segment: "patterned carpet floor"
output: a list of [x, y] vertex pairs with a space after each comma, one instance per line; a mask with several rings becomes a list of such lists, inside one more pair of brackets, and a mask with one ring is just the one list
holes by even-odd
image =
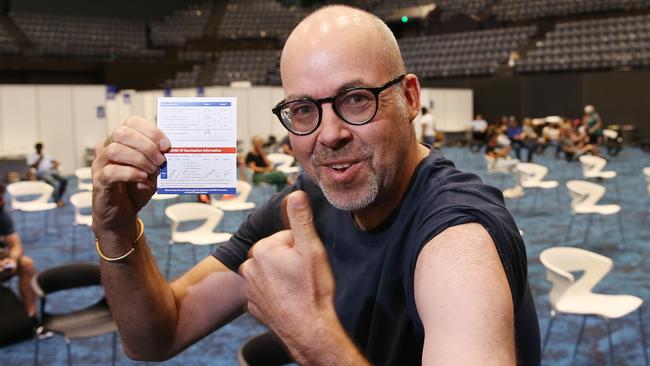
[[[549, 318], [548, 292], [550, 287], [545, 270], [539, 260], [539, 254], [546, 248], [563, 245], [582, 247], [612, 258], [615, 268], [596, 286], [596, 291], [609, 294], [631, 294], [650, 302], [650, 217], [648, 213], [648, 186], [641, 168], [650, 165], [650, 155], [634, 148], [625, 148], [617, 157], [610, 157], [606, 169], [616, 171], [619, 175], [612, 181], [602, 181], [608, 190], [601, 203], [619, 203], [623, 209], [620, 214], [625, 243], [621, 239], [618, 220], [613, 216], [594, 219], [587, 241], [583, 246], [587, 217], [574, 218], [569, 242], [565, 242], [570, 216], [570, 196], [565, 186], [566, 180], [582, 178], [580, 163], [555, 159], [550, 152], [533, 160], [550, 168], [547, 179], [560, 181], [559, 188], [534, 193], [527, 191], [523, 198], [506, 201], [524, 235], [527, 247], [530, 284], [535, 297], [542, 333], [546, 330]], [[581, 317], [561, 316], [555, 321], [543, 360], [543, 365], [607, 365], [609, 357], [606, 322], [592, 317], [588, 322], [575, 361], [571, 360], [581, 321]], [[34, 258], [39, 270], [72, 261], [73, 207], [69, 204], [55, 211], [60, 232], [55, 231], [56, 225], [50, 225], [50, 232], [43, 234], [43, 215], [36, 213], [27, 215], [25, 227], [21, 226], [21, 216], [15, 212], [11, 212], [23, 240], [26, 253]], [[246, 314], [161, 365], [237, 365], [236, 352], [244, 340], [265, 330], [264, 326]], [[615, 365], [644, 365], [638, 315], [634, 313], [611, 322]], [[149, 243], [163, 272], [166, 261], [170, 227], [163, 214], [164, 201], [152, 202], [141, 213]], [[77, 365], [105, 365], [111, 363], [111, 335], [73, 341], [72, 348], [73, 363]], [[475, 172], [489, 183], [503, 189], [514, 186], [512, 178], [487, 174], [485, 158], [464, 148], [446, 148], [442, 151], [462, 170]], [[33, 363], [34, 341], [30, 340], [0, 348], [0, 365], [24, 365]], [[40, 342], [40, 365], [63, 365], [67, 363], [65, 342], [61, 337], [56, 336]], [[77, 291], [53, 299], [57, 304], [54, 310], [67, 310], [91, 301], [101, 294], [101, 288]], [[77, 230], [75, 260], [97, 262], [92, 235], [88, 228]], [[171, 264], [171, 278], [177, 277], [193, 264], [192, 249], [186, 245], [175, 246]], [[220, 231], [235, 231], [243, 217], [240, 213], [226, 213]], [[271, 187], [255, 187], [250, 199], [259, 205], [272, 194]], [[120, 349], [118, 340], [117, 365], [146, 364], [129, 360]], [[646, 339], [650, 339], [650, 318], [647, 303], [643, 305]], [[198, 258], [209, 255], [209, 248], [197, 248]], [[71, 178], [68, 194], [76, 192], [76, 182]], [[192, 201], [195, 197], [181, 197], [180, 201]], [[16, 280], [9, 283], [15, 290]]]

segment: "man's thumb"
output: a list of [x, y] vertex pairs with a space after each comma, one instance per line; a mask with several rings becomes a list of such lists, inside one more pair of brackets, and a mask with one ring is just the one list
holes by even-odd
[[306, 193], [302, 191], [296, 191], [287, 196], [287, 212], [291, 229], [294, 239], [294, 248], [300, 250], [304, 248], [311, 248], [314, 244], [310, 244], [315, 240], [320, 240], [314, 226], [313, 214]]

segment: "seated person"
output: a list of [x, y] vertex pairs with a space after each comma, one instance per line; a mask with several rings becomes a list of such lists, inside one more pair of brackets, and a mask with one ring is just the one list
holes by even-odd
[[567, 161], [571, 161], [575, 158], [587, 153], [594, 155], [598, 154], [598, 147], [589, 143], [587, 134], [583, 131], [575, 130], [567, 126], [562, 126], [560, 134], [560, 145]]
[[511, 150], [511, 145], [508, 139], [501, 131], [501, 129], [496, 126], [488, 129], [488, 141], [486, 147], [486, 155], [492, 159], [490, 163], [490, 169], [501, 171], [510, 171], [520, 160], [510, 158], [509, 154]]
[[560, 157], [560, 153], [562, 150], [560, 143], [560, 129], [558, 123], [547, 123], [542, 130], [542, 135], [539, 140], [539, 151], [542, 155], [546, 148], [553, 145], [556, 149], [555, 154], [556, 159]]
[[4, 282], [17, 275], [19, 280], [19, 289], [20, 295], [24, 303], [27, 314], [33, 319], [36, 325], [36, 295], [31, 286], [31, 280], [36, 272], [33, 259], [23, 254], [23, 249], [19, 235], [15, 230], [11, 217], [4, 209], [4, 186], [0, 185], [0, 282]]
[[474, 152], [480, 151], [482, 146], [486, 144], [488, 126], [487, 122], [483, 118], [481, 114], [477, 114], [474, 120], [471, 121], [472, 141], [470, 145], [470, 150]]
[[63, 197], [67, 184], [67, 179], [61, 175], [58, 170], [60, 163], [50, 156], [43, 153], [43, 143], [39, 142], [35, 144], [35, 153], [28, 156], [27, 163], [30, 167], [36, 170], [36, 178], [44, 181], [55, 188], [53, 195], [54, 200], [57, 204], [60, 207], [64, 205]]
[[247, 165], [253, 173], [252, 180], [254, 184], [265, 183], [276, 185], [278, 191], [281, 191], [288, 183], [287, 178], [284, 173], [274, 170], [273, 165], [268, 159], [265, 152], [263, 139], [259, 136], [253, 136], [252, 141], [253, 149], [246, 155], [246, 163]]
[[501, 129], [495, 126], [495, 127], [488, 129], [488, 141], [486, 147], [486, 155], [496, 159], [510, 159], [509, 155], [511, 148], [511, 146], [508, 138], [502, 133]]

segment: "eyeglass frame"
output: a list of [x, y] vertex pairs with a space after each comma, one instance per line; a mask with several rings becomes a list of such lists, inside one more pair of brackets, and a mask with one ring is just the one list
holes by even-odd
[[[310, 134], [317, 130], [321, 125], [323, 112], [322, 109], [322, 104], [327, 103], [332, 103], [332, 109], [339, 118], [346, 123], [355, 126], [360, 126], [371, 122], [375, 117], [379, 108], [379, 94], [385, 90], [400, 82], [405, 78], [406, 74], [401, 74], [379, 87], [367, 87], [359, 86], [346, 89], [333, 96], [323, 98], [315, 99], [307, 97], [294, 99], [289, 101], [281, 101], [274, 107], [272, 109], [273, 114], [278, 118], [283, 127], [293, 134], [299, 136], [305, 136]], [[359, 123], [348, 122], [341, 114], [335, 104], [334, 101], [340, 96], [356, 90], [366, 90], [371, 92], [375, 98], [375, 110], [371, 117], [366, 121]], [[300, 101], [311, 102], [317, 106], [318, 114], [318, 121], [313, 129], [308, 132], [300, 133], [293, 131], [284, 124], [281, 114], [281, 111], [283, 107], [291, 103], [300, 102]]]

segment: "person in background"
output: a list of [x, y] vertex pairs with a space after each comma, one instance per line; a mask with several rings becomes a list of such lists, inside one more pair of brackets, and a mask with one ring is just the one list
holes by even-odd
[[253, 148], [247, 155], [245, 160], [248, 167], [253, 173], [252, 180], [254, 184], [265, 183], [276, 185], [278, 191], [282, 190], [289, 183], [284, 173], [275, 170], [271, 161], [267, 158], [263, 139], [259, 136], [254, 136], [251, 141]]
[[4, 208], [4, 194], [5, 190], [4, 186], [0, 182], [0, 282], [4, 282], [18, 275], [19, 285], [19, 291], [27, 313], [33, 320], [36, 326], [36, 303], [37, 297], [31, 285], [31, 280], [36, 272], [34, 261], [31, 257], [24, 255], [24, 252], [20, 237], [14, 228], [14, 225], [10, 215]]
[[263, 145], [264, 149], [266, 153], [276, 153], [280, 151], [280, 147], [277, 142], [277, 138], [273, 135], [269, 135], [266, 142]]
[[36, 178], [43, 180], [54, 187], [53, 197], [58, 206], [60, 207], [64, 205], [63, 196], [67, 186], [67, 179], [60, 174], [58, 169], [60, 164], [59, 162], [48, 155], [44, 154], [43, 150], [44, 146], [42, 142], [35, 143], [35, 153], [30, 154], [27, 159], [27, 163], [31, 168], [35, 169]]
[[474, 152], [480, 151], [487, 142], [487, 138], [488, 124], [481, 114], [476, 114], [475, 118], [471, 122], [470, 128], [472, 135], [472, 140], [470, 143], [470, 150]]
[[560, 128], [559, 123], [549, 123], [547, 122], [542, 130], [542, 135], [540, 139], [539, 151], [542, 155], [544, 153], [546, 148], [550, 146], [555, 148], [555, 157], [559, 159], [562, 148], [560, 142]]
[[516, 158], [521, 161], [521, 149], [528, 149], [527, 160], [528, 162], [532, 161], [532, 150], [526, 143], [526, 135], [522, 127], [518, 123], [515, 117], [511, 116], [508, 122], [508, 127], [506, 131], [506, 134], [511, 143], [512, 150], [514, 150]]
[[596, 111], [594, 105], [588, 105], [584, 107], [584, 115], [582, 121], [588, 135], [589, 140], [588, 142], [589, 144], [598, 146], [602, 144], [603, 136], [603, 124], [600, 115]]
[[421, 115], [419, 118], [419, 122], [421, 130], [421, 134], [422, 142], [430, 146], [434, 146], [436, 143], [436, 136], [437, 132], [435, 127], [435, 123], [433, 115], [429, 113], [428, 109], [425, 107], [421, 107]]

